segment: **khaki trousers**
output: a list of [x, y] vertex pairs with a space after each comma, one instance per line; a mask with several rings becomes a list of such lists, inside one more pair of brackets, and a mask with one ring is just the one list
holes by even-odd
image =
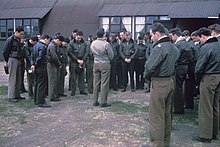
[[174, 82], [173, 78], [169, 78], [153, 79], [152, 77], [151, 83], [151, 87], [150, 92], [151, 90], [150, 97], [149, 112], [150, 132], [150, 136], [151, 142], [153, 147], [160, 147], [169, 146], [170, 142], [171, 134], [171, 122], [172, 124], [171, 117], [171, 112], [172, 100], [174, 88]]
[[58, 67], [57, 67], [53, 64], [49, 63], [47, 64], [48, 80], [48, 95], [49, 99], [57, 99], [59, 97], [58, 94], [59, 90], [58, 92]]
[[[77, 63], [73, 62], [71, 64], [71, 89], [72, 87], [71, 91], [74, 92], [76, 91], [77, 83], [78, 85], [79, 91], [85, 91], [85, 78], [84, 71], [83, 72], [79, 74], [75, 72], [75, 70], [79, 65]], [[83, 68], [84, 70], [84, 65], [83, 64]], [[78, 84], [77, 82], [78, 79]]]
[[93, 72], [94, 77], [93, 84], [93, 93], [94, 103], [99, 101], [98, 100], [98, 99], [100, 87], [101, 85], [101, 102], [99, 103], [103, 104], [107, 103], [108, 92], [109, 90], [110, 73], [110, 66], [111, 68], [110, 64], [94, 63]]
[[22, 79], [21, 74], [21, 61], [15, 58], [11, 58], [11, 56], [8, 61], [9, 70], [9, 74], [8, 91], [8, 98], [16, 98], [20, 97], [20, 93], [21, 77]]
[[200, 83], [200, 92], [199, 111], [199, 137], [205, 138], [207, 139], [211, 139], [213, 136], [218, 134], [219, 120], [219, 109], [220, 89], [220, 74], [213, 74], [209, 75], [203, 75], [203, 76]]

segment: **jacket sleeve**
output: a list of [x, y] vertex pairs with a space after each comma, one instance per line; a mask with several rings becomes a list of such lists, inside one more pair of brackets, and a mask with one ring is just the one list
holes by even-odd
[[60, 60], [59, 60], [57, 52], [58, 48], [56, 46], [52, 45], [48, 46], [48, 50], [47, 48], [48, 52], [48, 56], [50, 60], [50, 62], [54, 63], [58, 68], [61, 64]]
[[195, 77], [196, 83], [198, 86], [201, 80], [202, 76], [202, 74], [203, 74], [206, 67], [206, 65], [208, 61], [210, 54], [209, 52], [207, 53], [204, 48], [199, 49], [201, 50], [199, 54], [198, 55], [198, 56], [195, 68]]
[[119, 51], [119, 53], [122, 59], [125, 60], [125, 55], [123, 53], [123, 48], [122, 44], [120, 44]]
[[73, 47], [71, 41], [68, 45], [68, 55], [70, 58], [72, 60], [76, 62], [77, 62], [78, 58], [74, 55], [73, 51]]
[[163, 60], [162, 49], [160, 48], [154, 48], [152, 51], [152, 53], [147, 61], [145, 65], [144, 78], [145, 78], [149, 79], [152, 75], [153, 74], [154, 74], [158, 66], [159, 65], [160, 65]]
[[139, 49], [138, 45], [135, 43], [134, 44], [134, 48], [135, 52], [134, 53], [130, 58], [131, 59], [133, 59], [137, 56]]
[[11, 43], [12, 39], [10, 38], [8, 39], [7, 39], [5, 44], [3, 48], [3, 56], [5, 61], [8, 62], [9, 56], [11, 45]]

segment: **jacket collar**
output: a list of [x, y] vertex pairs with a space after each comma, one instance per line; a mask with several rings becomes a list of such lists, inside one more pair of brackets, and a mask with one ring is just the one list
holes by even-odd
[[212, 38], [207, 39], [205, 43], [200, 46], [201, 47], [206, 44], [214, 42], [218, 42], [218, 39], [215, 37], [210, 37]]
[[153, 46], [154, 47], [159, 44], [165, 42], [170, 42], [170, 38], [169, 37], [165, 37], [161, 39], [154, 43]]

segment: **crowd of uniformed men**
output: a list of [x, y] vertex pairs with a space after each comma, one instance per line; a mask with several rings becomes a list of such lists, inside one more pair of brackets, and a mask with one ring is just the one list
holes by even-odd
[[[144, 90], [148, 92], [156, 87], [155, 80], [163, 81], [164, 78], [171, 78], [174, 82], [174, 87], [172, 96], [171, 107], [172, 112], [176, 114], [184, 114], [184, 109], [194, 109], [194, 97], [200, 94], [199, 119], [199, 136], [196, 140], [204, 142], [211, 142], [212, 139], [217, 139], [219, 120], [219, 107], [220, 73], [220, 45], [216, 42], [220, 41], [220, 25], [215, 24], [206, 28], [202, 28], [191, 33], [188, 30], [182, 31], [178, 28], [174, 28], [169, 30], [158, 25], [155, 30], [144, 34], [140, 34], [137, 40], [133, 40], [130, 32], [123, 31], [118, 34], [107, 33], [103, 36], [105, 41], [109, 43], [114, 54], [113, 58], [110, 63], [111, 66], [110, 81], [109, 87], [116, 91], [126, 92], [129, 83], [131, 92], [135, 92], [135, 90]], [[71, 96], [75, 96], [78, 84], [79, 94], [86, 95], [88, 94], [85, 89], [85, 82], [87, 82], [88, 93], [93, 94], [93, 73], [94, 57], [90, 47], [91, 43], [95, 40], [95, 37], [89, 36], [87, 41], [84, 40], [82, 31], [74, 29], [70, 38], [64, 38], [61, 33], [56, 33], [53, 38], [45, 34], [42, 35], [38, 34], [28, 39], [23, 38], [24, 29], [18, 25], [14, 34], [7, 39], [4, 49], [4, 58], [9, 69], [9, 74], [8, 97], [10, 102], [15, 102], [24, 98], [20, 96], [20, 92], [25, 92], [24, 83], [24, 72], [27, 71], [28, 93], [30, 98], [34, 98], [34, 103], [40, 107], [50, 107], [45, 100], [46, 95], [52, 101], [60, 101], [60, 97], [65, 96], [64, 90], [65, 76], [69, 75], [69, 89], [71, 92]], [[154, 58], [150, 55], [157, 50], [163, 49], [163, 42], [169, 41], [179, 50], [175, 54], [175, 50], [170, 50], [169, 55], [176, 55], [172, 62], [175, 62], [175, 74], [169, 75], [171, 77], [166, 77], [167, 72], [171, 72], [171, 62], [166, 58], [165, 49], [157, 55], [153, 54]], [[159, 147], [161, 144], [161, 140], [158, 136], [164, 135], [155, 133], [152, 141], [159, 141]], [[167, 134], [165, 125], [165, 137], [162, 144], [169, 145], [169, 138]], [[161, 39], [157, 39], [157, 34], [162, 35]], [[65, 69], [69, 65], [69, 72]], [[145, 71], [148, 67], [152, 71]], [[219, 51], [214, 51], [217, 47]], [[213, 131], [207, 131], [207, 128]], [[171, 48], [170, 44], [167, 48]], [[164, 83], [160, 81], [158, 84]], [[161, 67], [162, 63], [165, 66]], [[153, 34], [154, 39], [151, 38]]]

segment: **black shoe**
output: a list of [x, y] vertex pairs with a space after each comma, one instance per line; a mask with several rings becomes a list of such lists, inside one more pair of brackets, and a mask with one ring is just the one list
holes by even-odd
[[14, 99], [19, 100], [25, 100], [25, 97], [17, 97]]
[[146, 89], [145, 93], [149, 93], [150, 91], [150, 89]]
[[67, 95], [63, 94], [59, 94], [60, 97], [67, 97]]
[[131, 89], [131, 92], [135, 92], [135, 89]]
[[113, 88], [114, 91], [118, 91], [118, 89], [117, 88]]
[[51, 107], [52, 106], [46, 103], [42, 104], [38, 104], [38, 107], [47, 108]]
[[217, 135], [214, 135], [212, 139], [213, 140], [218, 140], [218, 139]]
[[88, 95], [89, 94], [84, 91], [80, 91], [80, 94], [84, 95]]
[[211, 139], [202, 138], [198, 136], [196, 136], [192, 138], [193, 141], [197, 141], [207, 143], [211, 143]]
[[125, 88], [121, 90], [121, 92], [125, 92], [127, 90]]
[[9, 102], [18, 102], [18, 100], [13, 98], [9, 98]]
[[94, 101], [93, 106], [99, 106], [99, 102], [95, 102]]
[[50, 101], [56, 102], [61, 101], [61, 99], [50, 99]]
[[110, 107], [112, 105], [109, 103], [103, 103], [105, 104], [100, 104], [100, 107]]
[[73, 92], [72, 91], [71, 96], [75, 96], [75, 92]]

